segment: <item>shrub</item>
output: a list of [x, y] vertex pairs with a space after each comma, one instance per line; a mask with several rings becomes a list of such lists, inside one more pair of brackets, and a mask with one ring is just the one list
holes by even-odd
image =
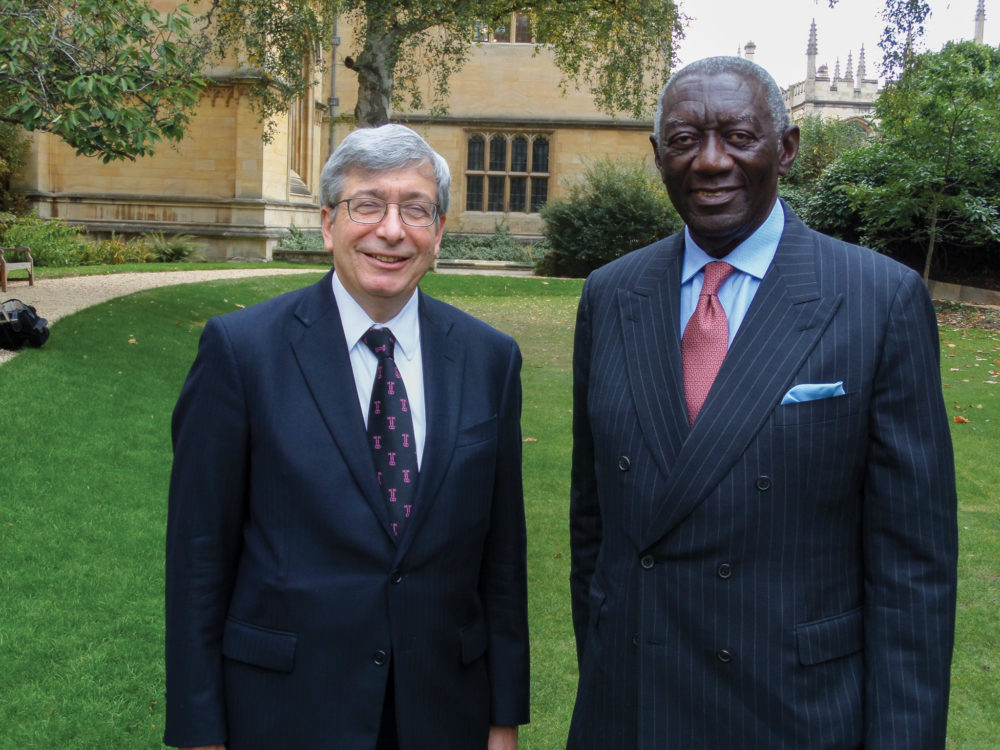
[[546, 275], [583, 277], [599, 267], [631, 251], [642, 247], [678, 230], [682, 224], [663, 187], [643, 162], [631, 163], [620, 160], [601, 159], [587, 165], [582, 182], [571, 186], [568, 199], [551, 201], [540, 211], [545, 225], [545, 235], [552, 248], [538, 265], [538, 271]]
[[132, 238], [127, 240], [113, 234], [109, 239], [94, 241], [88, 243], [82, 252], [79, 261], [80, 265], [118, 265], [128, 263], [146, 263], [152, 259], [152, 254], [149, 246], [143, 238], [139, 237]]
[[292, 252], [326, 252], [321, 235], [314, 232], [306, 232], [292, 224], [288, 228], [288, 234], [279, 239], [278, 250]]
[[3, 231], [2, 242], [5, 247], [28, 246], [36, 265], [41, 266], [65, 266], [78, 265], [82, 256], [86, 250], [88, 242], [82, 235], [82, 228], [65, 224], [61, 219], [44, 220], [34, 215], [17, 218], [7, 224]]
[[530, 250], [521, 245], [503, 225], [497, 224], [493, 235], [485, 235], [460, 237], [447, 233], [443, 235], [439, 258], [448, 259], [469, 259], [506, 261], [527, 263], [531, 261]]
[[160, 262], [204, 261], [203, 245], [193, 236], [184, 234], [178, 234], [167, 237], [158, 231], [144, 236], [144, 242], [153, 261]]

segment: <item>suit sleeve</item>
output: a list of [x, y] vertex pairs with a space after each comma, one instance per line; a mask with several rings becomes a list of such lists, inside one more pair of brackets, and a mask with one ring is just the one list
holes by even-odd
[[873, 386], [869, 425], [870, 436], [864, 492], [864, 519], [866, 676], [865, 693], [865, 748], [944, 748], [956, 599], [957, 553], [957, 507], [952, 446], [942, 395], [936, 320], [933, 306], [919, 277], [907, 273], [893, 301], [887, 333]]
[[585, 286], [579, 305], [575, 333], [573, 364], [573, 443], [570, 506], [571, 569], [570, 582], [573, 621], [578, 659], [582, 659], [589, 618], [589, 592], [601, 542], [601, 518], [598, 500], [594, 456], [594, 443], [588, 417], [588, 397], [591, 345], [591, 323], [588, 297], [589, 281]]
[[174, 457], [169, 494], [166, 559], [166, 658], [167, 712], [164, 741], [167, 745], [192, 746], [224, 743], [227, 739], [222, 672], [222, 632], [233, 586], [241, 543], [247, 481], [249, 429], [239, 371], [230, 341], [223, 324], [216, 319], [209, 320], [199, 344], [199, 351], [177, 403], [173, 418]]
[[529, 678], [529, 646], [527, 609], [526, 530], [523, 495], [521, 449], [521, 354], [516, 344], [511, 341], [498, 418], [498, 442], [489, 534], [484, 555], [480, 586], [488, 625], [489, 641], [487, 651], [491, 693], [491, 725], [514, 726], [528, 723], [530, 695]]

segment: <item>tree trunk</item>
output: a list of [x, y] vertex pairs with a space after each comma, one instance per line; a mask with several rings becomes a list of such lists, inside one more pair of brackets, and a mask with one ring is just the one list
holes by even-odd
[[931, 207], [928, 247], [926, 253], [923, 275], [924, 284], [929, 286], [929, 275], [936, 242], [936, 230], [938, 218], [938, 210], [940, 198], [940, 194], [935, 194]]
[[357, 104], [355, 110], [355, 116], [358, 127], [378, 126], [386, 123], [390, 120], [393, 88], [393, 74], [399, 51], [399, 44], [394, 34], [390, 33], [375, 34], [369, 31], [364, 47], [356, 60], [347, 65], [357, 73], [359, 83]]

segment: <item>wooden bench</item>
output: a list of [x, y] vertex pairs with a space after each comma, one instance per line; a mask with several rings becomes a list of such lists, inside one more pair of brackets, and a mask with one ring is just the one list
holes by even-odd
[[28, 247], [21, 246], [14, 248], [0, 248], [0, 292], [7, 292], [8, 275], [9, 271], [27, 271], [29, 286], [33, 286], [34, 280], [33, 260]]

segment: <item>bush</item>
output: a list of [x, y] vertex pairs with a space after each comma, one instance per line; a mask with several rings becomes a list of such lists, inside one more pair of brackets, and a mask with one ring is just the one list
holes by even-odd
[[468, 259], [505, 261], [527, 263], [532, 262], [531, 251], [523, 246], [502, 225], [497, 224], [492, 235], [469, 236], [461, 237], [445, 233], [442, 239], [440, 252], [438, 257], [444, 259]]
[[150, 258], [156, 262], [204, 261], [203, 245], [193, 236], [179, 233], [168, 238], [158, 231], [144, 236], [144, 243], [148, 248]]
[[147, 263], [153, 258], [150, 248], [143, 238], [139, 237], [127, 240], [116, 235], [112, 235], [110, 239], [88, 242], [79, 258], [79, 265], [118, 265], [128, 263]]
[[27, 246], [30, 250], [36, 266], [70, 266], [79, 264], [87, 248], [88, 242], [82, 235], [82, 228], [66, 224], [60, 219], [44, 220], [34, 215], [17, 218], [5, 225], [1, 241], [5, 247]]
[[595, 269], [633, 250], [643, 247], [680, 229], [682, 224], [664, 188], [643, 162], [630, 163], [619, 160], [601, 159], [587, 166], [582, 182], [572, 186], [567, 200], [550, 201], [541, 211], [546, 237], [552, 248], [538, 265], [537, 270], [544, 275], [583, 277]]
[[314, 232], [306, 232], [291, 224], [288, 230], [289, 233], [280, 239], [277, 249], [282, 251], [297, 252], [327, 252], [321, 235]]

